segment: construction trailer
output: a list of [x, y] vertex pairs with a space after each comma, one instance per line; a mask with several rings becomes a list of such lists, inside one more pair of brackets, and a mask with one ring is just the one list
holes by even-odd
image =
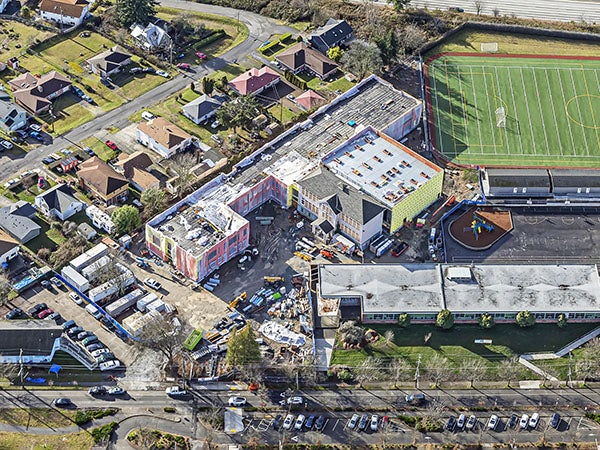
[[90, 290], [88, 294], [88, 298], [92, 301], [96, 303], [118, 292], [120, 288], [125, 288], [134, 284], [136, 280], [134, 275], [123, 274], [118, 277], [118, 279], [109, 281], [97, 287]]
[[90, 288], [89, 280], [87, 279], [72, 267], [70, 266], [65, 266], [61, 271], [62, 277], [74, 287], [78, 290], [83, 293], [87, 292]]
[[136, 301], [144, 295], [144, 292], [138, 288], [127, 294], [109, 305], [105, 307], [105, 311], [112, 317], [116, 317], [134, 305], [135, 305]]
[[79, 272], [84, 268], [96, 261], [102, 257], [108, 254], [108, 246], [103, 243], [100, 243], [90, 249], [74, 259], [68, 264], [74, 269]]

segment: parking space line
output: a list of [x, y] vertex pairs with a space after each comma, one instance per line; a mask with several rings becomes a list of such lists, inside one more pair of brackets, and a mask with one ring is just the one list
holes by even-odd
[[340, 421], [339, 419], [336, 419], [336, 421], [332, 429], [332, 431], [336, 431], [335, 430], [337, 426]]

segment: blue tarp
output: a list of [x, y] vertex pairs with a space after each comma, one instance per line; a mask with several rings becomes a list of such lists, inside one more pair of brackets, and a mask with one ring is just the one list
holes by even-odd
[[26, 377], [26, 381], [37, 384], [44, 384], [46, 381], [46, 379], [42, 378], [36, 378]]
[[59, 372], [62, 368], [60, 365], [54, 364], [50, 367], [49, 372], [49, 373], [53, 373], [58, 374]]

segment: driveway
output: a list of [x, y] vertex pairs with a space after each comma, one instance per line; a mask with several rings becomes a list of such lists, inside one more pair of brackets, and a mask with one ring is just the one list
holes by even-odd
[[119, 129], [129, 125], [128, 117], [139, 110], [154, 104], [159, 100], [169, 96], [189, 85], [191, 79], [198, 80], [226, 66], [233, 61], [247, 56], [274, 33], [297, 32], [293, 28], [281, 25], [275, 20], [254, 13], [212, 5], [208, 5], [182, 0], [165, 0], [158, 2], [163, 6], [171, 7], [189, 11], [202, 12], [238, 18], [249, 28], [249, 35], [246, 40], [224, 54], [199, 66], [193, 76], [186, 74], [180, 74], [151, 90], [114, 110], [101, 114], [85, 124], [55, 139], [51, 145], [42, 145], [29, 152], [21, 158], [15, 159], [5, 156], [0, 158], [0, 180], [6, 179], [14, 174], [34, 168], [41, 164], [41, 159], [52, 153], [88, 138], [101, 130], [114, 127]]

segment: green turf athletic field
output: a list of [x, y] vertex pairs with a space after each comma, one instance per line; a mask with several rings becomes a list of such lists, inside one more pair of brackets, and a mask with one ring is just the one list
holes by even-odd
[[[531, 166], [563, 166], [600, 167], [600, 60], [537, 58], [462, 56], [443, 56], [428, 62], [428, 97], [432, 140], [437, 150], [450, 160], [459, 164]], [[504, 126], [499, 126], [504, 108]]]

